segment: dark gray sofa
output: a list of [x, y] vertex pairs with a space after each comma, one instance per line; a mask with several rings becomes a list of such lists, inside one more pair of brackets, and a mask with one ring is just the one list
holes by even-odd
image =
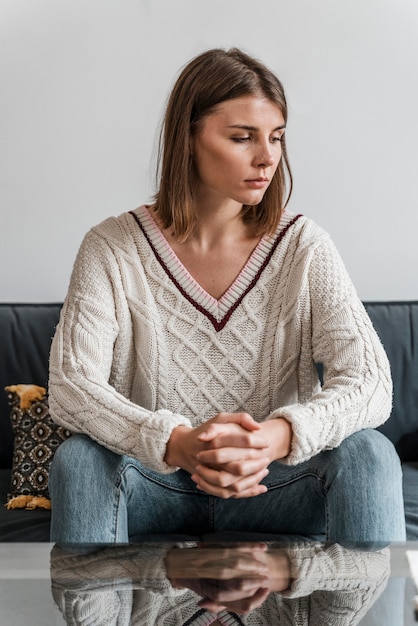
[[[42, 510], [27, 511], [18, 509], [8, 511], [4, 506], [10, 486], [10, 475], [13, 451], [13, 436], [10, 424], [10, 409], [3, 389], [7, 384], [32, 383], [46, 387], [48, 376], [48, 358], [51, 341], [62, 304], [14, 304], [0, 303], [0, 537], [0, 541], [48, 541], [50, 512]], [[395, 445], [403, 463], [404, 477], [404, 495], [406, 515], [407, 533], [408, 540], [418, 540], [418, 302], [370, 302], [365, 305], [390, 359], [394, 384], [394, 407], [390, 418], [380, 429]]]

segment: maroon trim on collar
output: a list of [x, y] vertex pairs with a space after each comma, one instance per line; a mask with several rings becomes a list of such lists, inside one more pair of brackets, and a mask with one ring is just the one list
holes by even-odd
[[148, 234], [145, 230], [140, 220], [134, 211], [128, 211], [134, 218], [151, 248], [156, 258], [165, 272], [183, 296], [200, 312], [207, 317], [214, 327], [217, 332], [221, 331], [225, 326], [236, 309], [240, 304], [246, 295], [251, 291], [258, 281], [262, 273], [268, 264], [277, 247], [290, 228], [303, 214], [298, 214], [284, 227], [277, 237], [264, 261], [248, 286], [226, 313], [223, 318], [219, 321], [208, 311], [201, 305], [191, 297], [173, 275], [160, 255], [153, 244]]

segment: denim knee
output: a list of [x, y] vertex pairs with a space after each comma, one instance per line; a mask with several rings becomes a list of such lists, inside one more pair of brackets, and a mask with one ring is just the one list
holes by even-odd
[[73, 475], [77, 470], [77, 465], [84, 465], [90, 455], [89, 449], [93, 443], [91, 439], [87, 435], [79, 434], [74, 434], [62, 443], [60, 445], [56, 451], [51, 465], [51, 469], [50, 473], [60, 472], [64, 474], [71, 472]]
[[50, 491], [52, 503], [51, 530], [51, 540], [69, 544], [80, 543], [112, 543], [116, 541], [124, 542], [128, 540], [126, 517], [124, 507], [119, 505], [121, 497], [115, 483], [122, 457], [101, 446], [85, 435], [76, 434], [64, 442], [58, 449], [51, 466], [50, 479]]
[[338, 463], [343, 467], [352, 466], [356, 472], [361, 472], [363, 467], [369, 478], [374, 474], [380, 476], [390, 474], [395, 478], [401, 479], [402, 475], [400, 460], [393, 444], [387, 437], [378, 431], [373, 429], [365, 429], [355, 433], [347, 438], [342, 443], [336, 450], [336, 454], [338, 458]]
[[390, 542], [404, 540], [405, 530], [401, 467], [400, 460], [392, 443], [380, 432], [370, 429], [365, 429], [346, 438], [339, 447], [326, 453], [322, 459], [326, 463], [323, 467], [327, 500], [329, 539], [340, 542], [347, 546], [351, 543], [360, 542], [385, 545]]
[[58, 489], [64, 489], [66, 485], [77, 483], [81, 487], [85, 481], [89, 479], [94, 474], [100, 473], [100, 467], [103, 463], [99, 457], [105, 457], [107, 453], [113, 454], [100, 446], [89, 437], [83, 434], [74, 434], [62, 443], [56, 451], [50, 468], [49, 477], [49, 488], [52, 496], [56, 485]]

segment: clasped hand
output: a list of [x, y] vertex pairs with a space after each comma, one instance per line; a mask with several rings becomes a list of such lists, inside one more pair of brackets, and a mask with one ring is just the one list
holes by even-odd
[[168, 445], [165, 459], [168, 464], [178, 466], [189, 472], [197, 487], [206, 493], [223, 498], [240, 498], [256, 496], [266, 492], [267, 488], [261, 482], [268, 473], [268, 465], [274, 460], [286, 456], [290, 450], [291, 426], [285, 419], [279, 418], [258, 424], [248, 413], [219, 413], [207, 422], [198, 427], [192, 429], [185, 426], [180, 426], [174, 429]]

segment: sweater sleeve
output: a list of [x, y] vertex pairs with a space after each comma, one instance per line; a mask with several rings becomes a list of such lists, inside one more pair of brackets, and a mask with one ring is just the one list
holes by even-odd
[[111, 247], [104, 237], [92, 230], [84, 238], [75, 262], [68, 292], [52, 344], [50, 356], [49, 389], [50, 410], [54, 420], [74, 432], [83, 433], [115, 452], [136, 458], [153, 470], [163, 473], [173, 472], [178, 468], [167, 465], [164, 461], [166, 445], [174, 428], [180, 425], [192, 426], [187, 418], [164, 409], [151, 411], [136, 404], [115, 389], [109, 382], [111, 371], [118, 365], [114, 363], [114, 343], [120, 331], [116, 311], [122, 283], [118, 277], [119, 269]]
[[291, 452], [284, 462], [290, 464], [296, 464], [305, 461], [324, 450], [337, 447], [348, 436], [362, 429], [376, 427], [388, 419], [392, 404], [392, 383], [388, 359], [369, 317], [353, 286], [338, 252], [328, 235], [323, 235], [318, 243], [313, 248], [307, 274], [307, 287], [303, 297], [310, 299], [312, 334], [312, 356], [314, 361], [323, 365], [324, 378], [321, 390], [314, 394], [307, 402], [280, 407], [271, 414], [268, 418], [284, 417], [292, 423], [293, 437]]
[[315, 592], [327, 591], [334, 592], [338, 591], [345, 592], [362, 589], [366, 591], [376, 588], [383, 590], [390, 574], [390, 552], [388, 547], [373, 551], [362, 549], [349, 549], [337, 544], [305, 544], [297, 542], [286, 551], [290, 564], [292, 582], [290, 588], [282, 594], [288, 598], [305, 597]]

